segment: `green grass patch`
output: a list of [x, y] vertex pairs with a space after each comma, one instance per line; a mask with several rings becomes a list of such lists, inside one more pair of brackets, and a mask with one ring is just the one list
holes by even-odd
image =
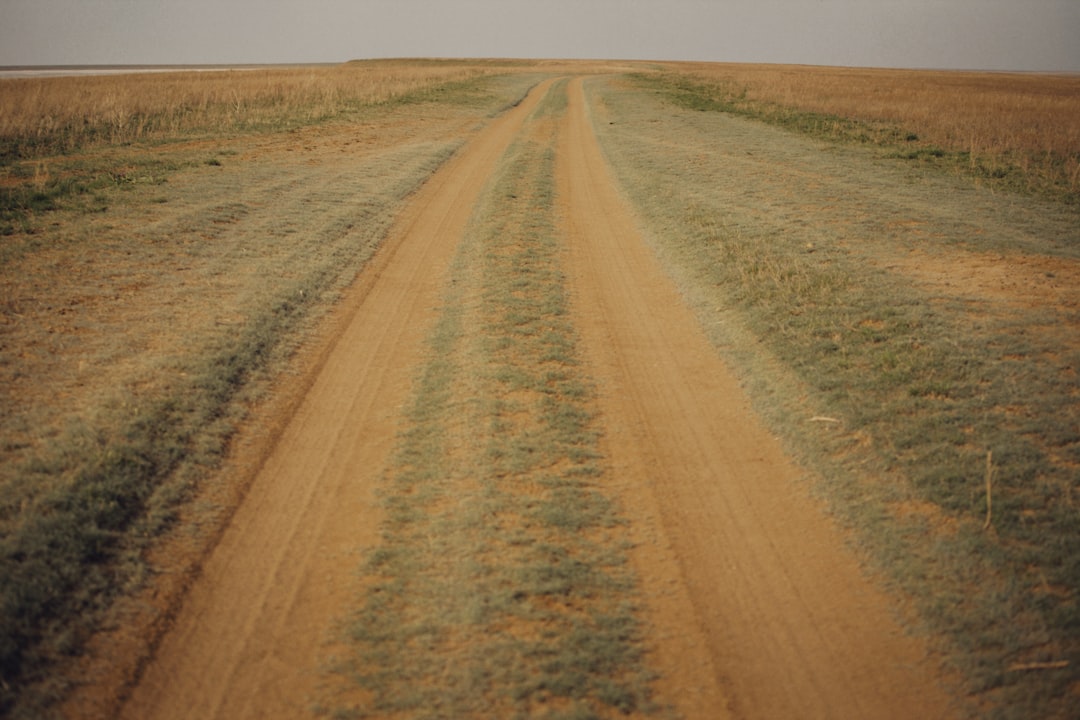
[[[15, 249], [26, 246], [25, 239], [10, 236], [42, 234], [43, 225], [50, 214], [62, 209], [84, 214], [106, 213], [113, 191], [131, 190], [135, 185], [159, 185], [165, 183], [169, 175], [183, 168], [193, 166], [194, 162], [172, 162], [135, 152], [117, 157], [112, 155], [90, 159], [84, 156], [56, 158], [48, 163], [36, 163], [32, 176], [25, 171], [10, 173], [21, 181], [0, 188], [0, 261], [15, 260]], [[36, 245], [31, 239], [30, 246]]]

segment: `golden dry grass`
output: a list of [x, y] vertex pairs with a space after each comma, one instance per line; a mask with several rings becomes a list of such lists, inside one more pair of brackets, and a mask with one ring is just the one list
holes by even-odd
[[124, 143], [168, 138], [189, 133], [225, 133], [237, 130], [280, 129], [329, 119], [354, 110], [425, 93], [440, 86], [486, 76], [513, 73], [626, 72], [631, 66], [606, 62], [420, 59], [355, 61], [333, 66], [272, 66], [210, 72], [187, 71], [91, 76], [0, 79], [0, 166], [98, 143]]
[[36, 147], [45, 151], [69, 149], [89, 141], [126, 142], [201, 130], [219, 132], [229, 128], [277, 124], [286, 119], [307, 122], [333, 116], [346, 109], [389, 101], [445, 83], [466, 80], [482, 75], [507, 72], [507, 65], [493, 62], [430, 62], [357, 62], [334, 66], [272, 67], [235, 71], [166, 73], [0, 80], [0, 137], [4, 142], [3, 153], [24, 157], [35, 154]]
[[972, 164], [978, 160], [1016, 163], [1025, 172], [1046, 172], [1045, 166], [1055, 166], [1075, 192], [1080, 185], [1080, 75], [931, 71], [770, 65], [679, 63], [669, 67], [744, 93], [747, 100], [873, 123], [888, 123], [918, 135], [919, 139], [947, 150], [971, 153]]

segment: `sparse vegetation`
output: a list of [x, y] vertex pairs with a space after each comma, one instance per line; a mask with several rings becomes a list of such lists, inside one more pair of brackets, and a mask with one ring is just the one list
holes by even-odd
[[[114, 596], [138, 589], [152, 571], [143, 555], [172, 525], [179, 511], [220, 462], [234, 429], [285, 363], [303, 335], [371, 255], [403, 200], [458, 146], [460, 136], [388, 139], [410, 127], [402, 102], [438, 107], [432, 113], [476, 121], [518, 100], [531, 80], [458, 82], [477, 73], [458, 67], [436, 72], [401, 73], [430, 94], [434, 83], [444, 82], [436, 100], [412, 97], [384, 106], [353, 106], [386, 141], [377, 155], [357, 154], [344, 163], [339, 149], [321, 163], [233, 160], [256, 144], [287, 138], [305, 153], [314, 153], [320, 137], [340, 138], [342, 130], [323, 127], [317, 137], [303, 123], [326, 119], [321, 115], [298, 119], [280, 136], [266, 126], [246, 136], [239, 125], [212, 143], [212, 163], [202, 143], [144, 143], [129, 147], [96, 136], [90, 148], [7, 167], [12, 174], [4, 186], [6, 234], [0, 242], [0, 380], [5, 388], [0, 414], [0, 714], [41, 718], [65, 691], [65, 677], [53, 670], [79, 653], [85, 639], [105, 618]], [[186, 82], [198, 88], [203, 77], [165, 77], [163, 87]], [[111, 79], [121, 87], [156, 87], [141, 80]], [[282, 95], [276, 102], [295, 102], [299, 96]], [[282, 171], [292, 190], [281, 193]]]
[[0, 236], [34, 232], [34, 220], [70, 198], [95, 198], [88, 204], [100, 206], [100, 192], [108, 187], [146, 181], [161, 182], [174, 167], [162, 167], [156, 145], [211, 139], [215, 144], [241, 134], [281, 132], [353, 116], [390, 103], [406, 104], [450, 99], [460, 103], [474, 90], [473, 80], [521, 68], [510, 62], [373, 62], [321, 67], [275, 68], [212, 72], [182, 72], [70, 78], [0, 79]]
[[976, 179], [995, 187], [1031, 192], [1080, 203], [1080, 88], [1080, 78], [1069, 75], [974, 73], [756, 65], [686, 63], [665, 65], [669, 73], [649, 76], [684, 107], [736, 113], [819, 136], [881, 145], [891, 157], [929, 163]]

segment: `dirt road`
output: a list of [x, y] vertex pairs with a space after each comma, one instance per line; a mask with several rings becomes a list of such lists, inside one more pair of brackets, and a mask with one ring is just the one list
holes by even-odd
[[687, 718], [751, 717], [945, 717], [948, 705], [924, 650], [902, 634], [889, 612], [889, 600], [863, 576], [839, 533], [797, 482], [798, 471], [751, 415], [747, 402], [642, 240], [630, 210], [615, 189], [596, 142], [579, 78], [566, 85], [541, 84], [522, 104], [492, 123], [424, 186], [348, 299], [339, 337], [319, 368], [304, 401], [292, 417], [123, 712], [124, 718], [293, 718], [307, 715], [319, 697], [329, 637], [355, 594], [357, 556], [376, 542], [379, 517], [373, 490], [404, 422], [403, 410], [457, 245], [502, 153], [523, 136], [532, 112], [549, 92], [568, 92], [569, 106], [559, 120], [555, 180], [572, 302], [572, 319], [585, 347], [589, 371], [600, 389], [599, 414], [621, 504], [637, 544], [632, 560], [644, 590], [651, 662], [659, 676], [657, 696]]

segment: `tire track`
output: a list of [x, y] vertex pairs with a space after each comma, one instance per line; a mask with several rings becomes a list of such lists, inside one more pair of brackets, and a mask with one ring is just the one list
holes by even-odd
[[449, 262], [490, 172], [547, 89], [546, 83], [533, 91], [524, 102], [495, 121], [432, 178], [413, 201], [347, 299], [349, 318], [302, 402], [258, 474], [245, 501], [205, 565], [180, 614], [123, 710], [124, 718], [293, 718], [307, 714], [318, 690], [328, 631], [352, 598], [357, 548], [369, 547], [376, 538], [377, 522], [372, 487], [392, 446], [414, 366], [433, 316]]
[[720, 702], [733, 717], [870, 718], [946, 717], [950, 711], [924, 648], [901, 633], [891, 613], [888, 600], [862, 573], [839, 532], [798, 484], [798, 470], [786, 459], [777, 441], [757, 424], [737, 384], [716, 355], [675, 288], [644, 243], [631, 213], [615, 188], [595, 138], [580, 79], [571, 86], [570, 109], [559, 152], [558, 186], [564, 209], [579, 330], [600, 386], [610, 452], [625, 487], [624, 499], [653, 540], [639, 554], [640, 572], [655, 590], [649, 594], [654, 626], [660, 641], [657, 656], [668, 693], [681, 698], [689, 717], [717, 717]]

